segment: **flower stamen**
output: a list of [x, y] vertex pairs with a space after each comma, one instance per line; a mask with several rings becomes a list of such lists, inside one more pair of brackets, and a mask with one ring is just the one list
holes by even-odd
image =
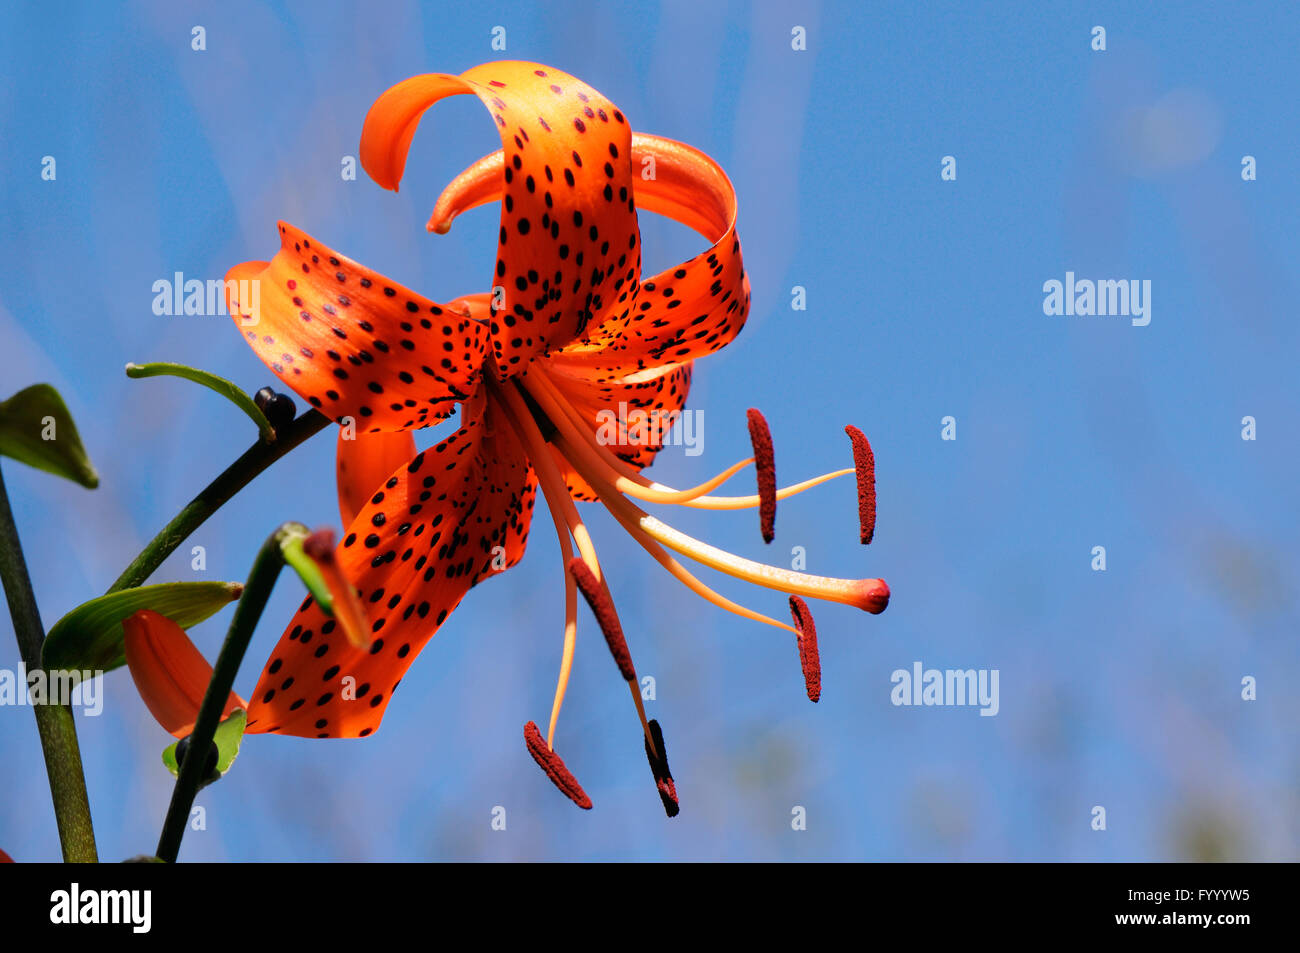
[[623, 678], [628, 681], [636, 681], [636, 673], [617, 614], [606, 590], [602, 588], [582, 559], [572, 559], [568, 565], [569, 572], [596, 619]]
[[542, 738], [537, 725], [530, 721], [525, 724], [524, 734], [527, 748], [534, 759], [558, 789], [582, 809], [589, 811], [592, 807], [592, 802], [579, 783], [567, 767], [561, 757], [552, 750]]
[[[565, 457], [607, 507], [634, 536], [633, 525], [654, 540], [683, 555], [737, 578], [786, 593], [854, 605], [874, 614], [883, 611], [889, 601], [889, 589], [881, 579], [854, 580], [815, 576], [758, 563], [719, 549], [685, 534], [649, 515], [625, 498], [591, 457], [579, 451]], [[562, 406], [555, 401], [557, 392], [544, 386], [533, 393], [541, 410], [558, 429], [557, 445], [570, 452], [578, 447], [578, 429], [566, 421]], [[538, 379], [547, 384], [544, 375], [538, 375]]]
[[734, 602], [711, 589], [697, 578], [639, 528], [635, 520], [631, 519], [613, 507], [602, 496], [602, 501], [611, 514], [643, 549], [672, 575], [703, 599], [718, 607], [743, 618], [796, 632], [794, 627]]
[[[750, 458], [735, 464], [709, 480], [691, 489], [679, 490], [646, 478], [600, 443], [559, 389], [540, 368], [533, 368], [525, 382], [536, 382], [541, 386], [530, 392], [559, 432], [556, 443], [570, 460], [579, 453], [588, 465], [605, 472], [607, 480], [621, 493], [645, 502], [682, 505], [687, 507], [716, 510], [750, 509], [760, 505], [760, 496], [708, 496], [708, 492], [725, 482], [755, 460]], [[852, 467], [833, 471], [775, 491], [776, 500], [784, 500], [830, 480], [856, 472]]]
[[579, 471], [610, 510], [619, 512], [648, 536], [671, 549], [696, 561], [739, 579], [792, 595], [798, 595], [852, 605], [876, 615], [886, 608], [889, 598], [889, 588], [881, 579], [847, 579], [815, 576], [760, 563], [733, 554], [691, 537], [643, 511], [616, 493], [610, 485], [596, 475]]
[[809, 700], [815, 703], [819, 701], [821, 690], [821, 670], [815, 623], [806, 602], [797, 596], [791, 596], [789, 600], [791, 610], [798, 632], [797, 642], [806, 689]]
[[[547, 745], [553, 749], [554, 734], [569, 682], [576, 645], [577, 605], [576, 588], [571, 574], [567, 570], [564, 574], [565, 582], [565, 627], [561, 663], [548, 726]], [[572, 542], [558, 509], [548, 505], [556, 530], [557, 538], [565, 565], [574, 560]]]
[[751, 408], [747, 412], [748, 427], [754, 454], [758, 491], [761, 533], [765, 542], [770, 544], [774, 539], [774, 523], [776, 512], [776, 483], [773, 442], [768, 424], [762, 414], [757, 409]]
[[679, 801], [673, 777], [668, 763], [662, 730], [657, 720], [651, 720], [649, 724], [651, 738], [646, 741], [645, 750], [667, 817], [675, 817], [680, 811]]
[[[606, 581], [602, 575], [598, 558], [557, 467], [547, 448], [546, 442], [530, 408], [518, 390], [510, 386], [500, 387], [492, 384], [506, 418], [524, 443], [533, 462], [540, 490], [552, 512], [562, 514], [557, 520], [557, 533], [562, 517], [581, 554], [581, 559], [574, 560], [561, 532], [561, 547], [568, 568], [576, 562], [582, 563], [590, 577], [586, 582], [599, 587], [600, 596], [621, 637], [621, 630]], [[634, 673], [628, 684], [644, 734], [649, 738], [650, 731]], [[566, 649], [563, 685], [567, 687], [567, 668], [572, 662], [572, 648], [568, 638], [567, 611], [566, 605]], [[563, 693], [558, 686], [552, 717], [558, 717], [558, 706], [562, 703]], [[574, 573], [566, 567], [567, 581], [576, 581]], [[630, 654], [627, 661], [631, 668]], [[554, 720], [551, 730], [553, 736]]]
[[876, 518], [876, 495], [874, 461], [874, 454], [869, 442], [862, 431], [849, 424], [844, 428], [851, 440], [855, 464], [859, 502], [860, 538], [863, 545], [868, 544], [872, 541]]

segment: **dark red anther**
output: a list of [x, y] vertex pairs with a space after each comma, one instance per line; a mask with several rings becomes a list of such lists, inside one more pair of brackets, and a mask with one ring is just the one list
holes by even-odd
[[525, 725], [524, 734], [527, 748], [534, 759], [542, 768], [557, 788], [582, 809], [588, 810], [592, 809], [592, 802], [558, 754], [551, 750], [534, 722], [530, 721]]
[[856, 427], [849, 425], [844, 428], [851, 440], [855, 464], [858, 493], [861, 540], [862, 544], [869, 544], [873, 539], [876, 517], [876, 493], [874, 463], [874, 453], [865, 435]]
[[645, 749], [667, 817], [675, 817], [680, 809], [676, 790], [667, 759], [665, 745], [661, 728], [657, 721], [652, 719], [647, 723], [657, 750], [652, 750], [649, 740], [645, 740]]
[[765, 542], [770, 543], [774, 540], [774, 524], [776, 512], [776, 481], [773, 443], [768, 425], [762, 414], [757, 409], [751, 408], [746, 412], [753, 451], [758, 489], [761, 532]]
[[797, 596], [790, 596], [789, 601], [790, 607], [798, 634], [798, 646], [808, 699], [815, 703], [819, 701], [821, 690], [821, 671], [815, 624], [811, 613], [805, 601]]
[[597, 581], [594, 574], [581, 557], [574, 557], [568, 568], [578, 587], [591, 609], [601, 629], [622, 676], [627, 681], [635, 681], [636, 673], [615, 608], [603, 586]]

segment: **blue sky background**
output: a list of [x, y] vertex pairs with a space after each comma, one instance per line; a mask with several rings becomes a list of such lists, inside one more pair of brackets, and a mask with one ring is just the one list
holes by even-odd
[[[597, 804], [585, 814], [554, 791], [523, 749], [521, 725], [548, 716], [563, 626], [558, 547], [543, 515], [522, 565], [473, 591], [412, 668], [376, 737], [360, 742], [250, 736], [231, 775], [200, 795], [208, 829], [187, 834], [182, 860], [668, 859], [1021, 860], [1297, 859], [1300, 538], [1295, 239], [1299, 19], [1292, 4], [474, 3], [8, 4], [0, 17], [0, 393], [48, 380], [64, 393], [103, 480], [95, 493], [4, 462], [45, 623], [104, 590], [163, 522], [253, 440], [249, 422], [214, 395], [179, 380], [128, 381], [126, 361], [174, 360], [206, 367], [253, 391], [273, 380], [225, 317], [155, 317], [151, 284], [178, 271], [204, 280], [276, 250], [278, 217], [438, 300], [490, 288], [497, 210], [469, 213], [443, 238], [422, 228], [439, 190], [458, 170], [498, 145], [492, 123], [471, 96], [440, 103], [421, 124], [400, 196], [339, 175], [374, 98], [403, 77], [504, 58], [537, 60], [580, 76], [617, 102], [637, 129], [687, 141], [718, 158], [735, 182], [754, 306], [745, 332], [697, 367], [691, 406], [704, 409], [704, 456], [665, 450], [652, 475], [685, 486], [748, 454], [745, 408], [768, 414], [783, 482], [846, 465], [848, 421], [868, 432], [878, 457], [880, 518], [874, 545], [857, 546], [854, 486], [841, 480], [781, 505], [774, 545], [763, 546], [753, 513], [668, 512], [672, 522], [727, 549], [784, 565], [801, 545], [813, 573], [887, 578], [894, 600], [882, 617], [816, 605], [825, 674], [821, 704], [806, 702], [792, 639], [707, 606], [669, 579], [602, 513], [588, 513], [641, 671], [652, 675], [684, 811], [664, 819], [623, 688], [586, 612], [557, 746]], [[122, 670], [105, 676], [105, 713], [77, 719], [102, 857], [113, 860], [153, 850], [172, 784], [158, 757], [167, 742]], [[336, 525], [331, 436], [321, 435], [273, 468], [200, 530], [153, 579], [243, 579], [262, 538], [283, 519]], [[57, 859], [59, 848], [31, 711], [1, 708], [0, 846], [20, 860]], [[891, 706], [889, 673], [917, 661], [935, 667], [999, 669], [1002, 711]], [[1151, 280], [1153, 321], [1044, 316], [1042, 282], [1078, 276]], [[283, 578], [236, 686], [246, 695], [302, 589]], [[648, 272], [701, 251], [697, 235], [643, 215]], [[721, 580], [721, 591], [780, 616], [785, 598]], [[229, 622], [229, 609], [191, 633], [211, 659]], [[9, 619], [0, 617], [0, 668], [19, 664]], [[207, 572], [191, 570], [189, 546], [206, 547]], [[957, 157], [958, 180], [940, 181], [942, 156]], [[1257, 157], [1258, 181], [1241, 180], [1241, 156]], [[1242, 416], [1258, 419], [1258, 441], [1240, 439]], [[1094, 545], [1107, 547], [1108, 571], [1090, 570]], [[1258, 678], [1258, 701], [1240, 699], [1244, 675]], [[792, 286], [807, 288], [808, 310], [791, 311]], [[493, 26], [507, 28], [507, 52], [490, 50]], [[1089, 828], [1094, 804], [1107, 808], [1107, 831]], [[792, 26], [807, 28], [808, 50], [791, 50]], [[205, 26], [207, 51], [190, 50], [192, 26]], [[957, 418], [957, 441], [939, 439], [945, 415]], [[1107, 28], [1107, 51], [1089, 49], [1096, 24]], [[793, 806], [807, 808], [807, 831], [791, 830]], [[57, 180], [41, 180], [44, 155], [57, 158]], [[496, 805], [507, 808], [507, 831], [489, 827]]]

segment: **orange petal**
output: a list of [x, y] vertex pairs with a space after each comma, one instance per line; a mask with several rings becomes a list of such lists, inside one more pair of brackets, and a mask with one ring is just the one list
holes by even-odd
[[[124, 621], [126, 661], [141, 697], [157, 721], [174, 737], [183, 738], [191, 733], [213, 672], [211, 667], [180, 626], [167, 617], [148, 609], [140, 610]], [[232, 691], [222, 714], [223, 719], [237, 709], [245, 709], [248, 705]]]
[[587, 327], [617, 316], [625, 320], [639, 267], [639, 237], [633, 194], [631, 131], [623, 114], [600, 93], [566, 73], [533, 63], [502, 61], [477, 66], [460, 75], [428, 74], [404, 80], [381, 95], [367, 115], [361, 142], [362, 165], [381, 187], [398, 188], [412, 138], [425, 109], [447, 96], [473, 92], [486, 105], [496, 121], [504, 149], [503, 159], [459, 180], [465, 191], [462, 203], [449, 202], [445, 227], [456, 210], [485, 201], [495, 181], [502, 205], [497, 261], [492, 283], [502, 297], [493, 303], [491, 337], [493, 353], [501, 379], [523, 369], [531, 358], [575, 340]]
[[[713, 244], [708, 251], [639, 285], [631, 313], [615, 315], [588, 330], [586, 337], [551, 355], [549, 360], [569, 373], [606, 380], [684, 363], [722, 348], [742, 329], [749, 308], [749, 288], [735, 231], [737, 209], [734, 188], [720, 166], [707, 155], [687, 145], [660, 137], [634, 132], [632, 139], [632, 167], [644, 173], [635, 177], [634, 201], [639, 209], [666, 215], [696, 230]], [[438, 200], [429, 228], [445, 232], [457, 213], [502, 197], [501, 175], [506, 155], [500, 150], [479, 160], [456, 178]]]
[[357, 432], [351, 439], [346, 438], [347, 431], [340, 428], [336, 454], [336, 469], [339, 504], [343, 527], [350, 525], [360, 510], [395, 469], [411, 460], [416, 454], [415, 441], [410, 431], [386, 432], [371, 434]]
[[230, 312], [260, 358], [293, 390], [332, 419], [355, 418], [358, 432], [417, 429], [445, 419], [474, 389], [484, 357], [486, 333], [483, 325], [431, 301], [333, 251], [291, 225], [280, 222], [281, 248], [270, 263], [250, 261], [234, 267], [226, 276]]
[[647, 158], [654, 158], [655, 178], [636, 181], [635, 201], [640, 209], [659, 212], [690, 226], [713, 243], [711, 248], [676, 268], [669, 268], [639, 285], [629, 318], [612, 317], [590, 330], [587, 338], [552, 357], [558, 367], [617, 376], [686, 363], [722, 348], [740, 332], [748, 313], [750, 294], [735, 228], [736, 208], [734, 189], [720, 166], [704, 153], [672, 140], [637, 133], [633, 142], [633, 166], [642, 168]]
[[519, 561], [524, 552], [536, 491], [531, 467], [516, 438], [489, 404], [484, 413], [465, 413], [462, 429], [392, 473], [360, 510], [336, 552], [344, 572], [358, 589], [371, 623], [372, 645], [356, 649], [310, 597], [301, 605], [264, 668], [249, 709], [249, 729], [309, 737], [365, 737], [378, 727], [392, 693], [417, 655], [471, 587]]
[[[657, 375], [635, 380], [593, 378], [584, 376], [571, 376], [572, 364], [548, 368], [550, 378], [601, 441], [620, 459], [639, 470], [649, 466], [662, 448], [687, 399], [692, 375], [692, 365], [686, 364], [662, 369]], [[580, 500], [596, 500], [596, 495], [560, 452], [551, 449], [572, 496]]]

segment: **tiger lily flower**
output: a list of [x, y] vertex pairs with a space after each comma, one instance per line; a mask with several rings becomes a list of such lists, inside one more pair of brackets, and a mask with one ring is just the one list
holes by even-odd
[[[664, 432], [646, 434], [601, 412], [626, 405], [654, 421], [683, 410], [695, 361], [725, 346], [743, 327], [751, 299], [736, 232], [736, 198], [730, 181], [714, 160], [685, 144], [632, 131], [623, 113], [603, 95], [570, 75], [532, 62], [492, 62], [456, 75], [430, 74], [407, 79], [383, 93], [367, 115], [360, 145], [362, 166], [381, 187], [397, 190], [414, 133], [425, 110], [446, 96], [473, 93], [488, 107], [504, 147], [473, 164], [450, 184], [436, 203], [428, 230], [445, 234], [458, 214], [487, 202], [501, 202], [499, 241], [489, 291], [435, 303], [282, 222], [275, 258], [238, 265], [226, 276], [228, 290], [249, 279], [260, 283], [260, 307], [242, 306], [231, 289], [230, 311], [256, 353], [288, 387], [344, 427], [338, 447], [339, 502], [345, 531], [335, 558], [366, 608], [370, 642], [357, 644], [310, 597], [303, 602], [266, 664], [248, 707], [248, 729], [324, 739], [372, 735], [408, 667], [470, 588], [517, 563], [523, 557], [538, 489], [545, 496], [564, 559], [565, 622], [557, 685], [545, 739], [531, 721], [524, 732], [528, 749], [560, 788], [584, 808], [591, 803], [554, 750], [554, 736], [574, 657], [579, 590], [592, 608], [631, 693], [653, 772], [666, 806], [677, 798], [658, 726], [647, 720], [603, 565], [574, 501], [600, 502], [653, 558], [691, 590], [728, 611], [797, 634], [806, 675], [817, 647], [804, 597], [841, 602], [878, 614], [890, 598], [883, 580], [825, 578], [760, 564], [700, 542], [643, 511], [641, 502], [723, 510], [759, 508], [769, 540], [776, 501], [838, 476], [857, 471], [864, 543], [874, 522], [874, 477], [867, 440], [850, 427], [856, 466], [777, 490], [768, 428], [756, 411], [750, 414], [756, 454], [691, 489], [673, 489], [641, 475], [663, 445]], [[648, 210], [668, 216], [704, 235], [708, 249], [677, 267], [643, 279], [637, 213]], [[681, 564], [678, 555], [791, 597], [794, 626], [716, 594]], [[410, 432], [446, 420], [459, 406], [459, 430], [418, 454]], [[758, 471], [759, 494], [718, 497], [711, 492], [752, 462]]]

